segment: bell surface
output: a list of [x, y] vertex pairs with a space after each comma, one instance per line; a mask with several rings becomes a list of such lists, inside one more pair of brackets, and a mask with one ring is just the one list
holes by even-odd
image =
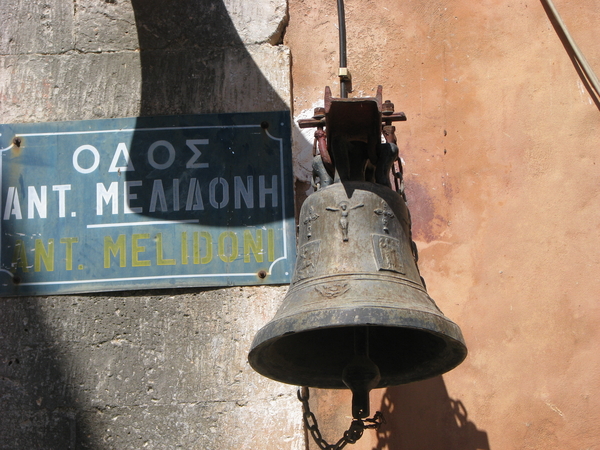
[[427, 293], [417, 268], [410, 231], [410, 216], [402, 196], [387, 187], [364, 181], [336, 182], [310, 195], [304, 203], [300, 212], [297, 260], [291, 286], [274, 318], [255, 335], [249, 355], [249, 362], [256, 371], [269, 378], [293, 385], [331, 389], [346, 388], [341, 375], [355, 356], [354, 340], [358, 330], [368, 330], [368, 355], [379, 369], [380, 377], [375, 388], [397, 385], [433, 377], [451, 370], [464, 360], [467, 350], [459, 327], [442, 313]]

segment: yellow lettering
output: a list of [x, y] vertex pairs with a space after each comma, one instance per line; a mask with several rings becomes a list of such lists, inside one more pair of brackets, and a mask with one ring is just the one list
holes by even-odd
[[12, 262], [12, 268], [16, 269], [19, 268], [24, 272], [28, 272], [27, 263], [27, 258], [25, 246], [23, 240], [16, 240], [13, 253]]
[[199, 232], [194, 232], [193, 235], [193, 246], [192, 250], [193, 254], [193, 260], [194, 264], [200, 264], [200, 249], [199, 236]]
[[188, 255], [188, 249], [187, 232], [182, 232], [181, 235], [181, 260], [183, 265], [187, 265], [189, 256]]
[[263, 247], [263, 238], [262, 230], [258, 229], [256, 232], [256, 239], [255, 241], [250, 230], [244, 230], [244, 262], [249, 263], [251, 259], [250, 255], [250, 251], [252, 251], [254, 258], [256, 262], [263, 262], [263, 256], [264, 252]]
[[74, 243], [78, 243], [78, 238], [61, 238], [59, 243], [67, 245], [66, 246], [66, 259], [65, 257], [66, 270], [72, 270], [73, 262], [73, 245]]
[[43, 239], [36, 239], [35, 244], [35, 255], [34, 268], [35, 272], [41, 271], [41, 265], [43, 261], [46, 271], [52, 272], [54, 269], [54, 239], [48, 239], [48, 252], [46, 249], [42, 240]]
[[268, 261], [272, 263], [275, 259], [275, 250], [274, 235], [274, 231], [271, 227], [268, 230]]
[[126, 267], [126, 235], [119, 235], [116, 244], [110, 236], [105, 236], [104, 241], [104, 268], [110, 268], [110, 255], [116, 257], [118, 254], [120, 258], [120, 267]]
[[[238, 255], [238, 241], [237, 236], [233, 231], [228, 231], [220, 234], [218, 244], [218, 254], [222, 261], [226, 262], [234, 262]], [[226, 246], [225, 242], [228, 237], [231, 241], [230, 246]], [[226, 256], [226, 247], [230, 250], [230, 254]]]
[[[212, 261], [213, 257], [212, 237], [210, 233], [205, 231], [200, 232], [194, 232], [193, 239], [193, 256], [194, 264], [206, 264]], [[206, 252], [205, 256], [201, 257], [200, 246], [200, 238], [204, 238], [206, 242]]]
[[[163, 256], [163, 240], [162, 233], [157, 233], [156, 240], [156, 249], [157, 265], [175, 265], [176, 263], [175, 259], [164, 259]], [[148, 265], [150, 265], [148, 260]]]
[[132, 234], [132, 267], [151, 266], [150, 260], [139, 260], [139, 253], [145, 252], [146, 247], [138, 244], [138, 241], [142, 239], [149, 239], [151, 235], [147, 234]]

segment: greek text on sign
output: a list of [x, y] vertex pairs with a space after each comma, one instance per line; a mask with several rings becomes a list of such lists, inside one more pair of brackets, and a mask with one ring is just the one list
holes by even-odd
[[173, 287], [278, 284], [289, 283], [295, 248], [289, 112], [259, 113], [117, 119], [0, 126], [0, 245], [0, 296], [27, 295]]

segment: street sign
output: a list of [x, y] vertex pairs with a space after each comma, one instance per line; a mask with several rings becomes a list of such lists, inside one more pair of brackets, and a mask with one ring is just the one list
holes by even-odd
[[289, 112], [153, 117], [29, 124], [0, 125], [0, 296], [37, 295], [160, 288], [273, 284], [289, 283], [295, 258], [295, 236], [291, 158], [291, 129]]

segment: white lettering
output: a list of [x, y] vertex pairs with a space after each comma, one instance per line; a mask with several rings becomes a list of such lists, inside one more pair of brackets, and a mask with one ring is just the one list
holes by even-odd
[[161, 211], [167, 211], [166, 197], [165, 196], [162, 180], [159, 179], [154, 180], [149, 210], [152, 213], [156, 211], [156, 207], [157, 201], [160, 201], [160, 205]]
[[[223, 178], [214, 178], [209, 185], [209, 200], [211, 204], [214, 208], [222, 208], [226, 207], [229, 201], [229, 185], [227, 181]], [[221, 202], [217, 202], [216, 197], [216, 188], [217, 184], [221, 184], [222, 188], [222, 198]]]
[[40, 218], [47, 218], [47, 186], [40, 186], [40, 196], [38, 196], [35, 186], [28, 186], [28, 219], [34, 218], [36, 209]]
[[142, 207], [131, 207], [131, 200], [136, 200], [139, 196], [136, 194], [131, 192], [131, 187], [142, 186], [142, 181], [138, 180], [136, 181], [128, 181], [124, 182], [124, 213], [127, 214], [138, 213], [142, 213]]
[[[98, 150], [94, 146], [90, 145], [82, 145], [75, 150], [72, 161], [75, 169], [79, 172], [83, 174], [88, 174], [96, 170], [99, 164], [100, 160], [100, 156]], [[80, 153], [85, 150], [89, 151], [93, 154], [94, 161], [88, 169], [81, 167], [78, 160]]]
[[266, 203], [266, 195], [271, 195], [272, 201], [272, 207], [277, 207], [278, 205], [277, 176], [273, 174], [272, 179], [271, 188], [265, 188], [265, 177], [261, 175], [259, 178], [259, 204], [260, 208], [264, 208]]
[[247, 176], [247, 185], [245, 188], [241, 177], [237, 176], [234, 179], [234, 205], [235, 209], [241, 209], [241, 198], [243, 198], [247, 208], [254, 208], [253, 187], [253, 176]]
[[[155, 142], [149, 147], [147, 157], [148, 157], [148, 161], [153, 168], [161, 170], [170, 167], [173, 163], [175, 159], [175, 150], [172, 144], [167, 141], [161, 140]], [[169, 155], [167, 160], [163, 163], [156, 162], [154, 155], [154, 150], [159, 147], [165, 147], [167, 150]]]
[[[125, 143], [119, 143], [116, 150], [109, 168], [109, 172], [114, 172], [135, 171], [135, 169], [130, 158], [129, 152]], [[126, 162], [127, 166], [121, 166], [117, 167], [117, 163], [122, 154]]]
[[8, 188], [7, 194], [6, 205], [4, 215], [4, 220], [8, 220], [12, 214], [17, 219], [22, 219], [22, 216], [17, 188], [12, 186]]
[[192, 150], [194, 154], [186, 164], [186, 168], [208, 168], [210, 164], [206, 163], [196, 163], [201, 154], [200, 150], [195, 145], [208, 145], [209, 141], [208, 139], [196, 139], [194, 140], [186, 140], [186, 145]]
[[179, 211], [180, 207], [179, 196], [179, 179], [173, 179], [173, 210], [175, 211]]
[[96, 208], [98, 216], [103, 214], [103, 206], [105, 202], [107, 205], [112, 201], [112, 214], [114, 215], [118, 214], [118, 182], [115, 181], [111, 183], [108, 190], [104, 187], [103, 183], [97, 183], [97, 204]]
[[[191, 178], [188, 193], [186, 205], [186, 211], [195, 210], [204, 210], [203, 202], [201, 195], [201, 190], [198, 182], [195, 178]], [[193, 203], [195, 199], [196, 203], [194, 205]]]
[[53, 191], [58, 191], [59, 197], [59, 217], [65, 217], [66, 207], [66, 191], [70, 191], [71, 189], [71, 185], [55, 185], [52, 187]]

